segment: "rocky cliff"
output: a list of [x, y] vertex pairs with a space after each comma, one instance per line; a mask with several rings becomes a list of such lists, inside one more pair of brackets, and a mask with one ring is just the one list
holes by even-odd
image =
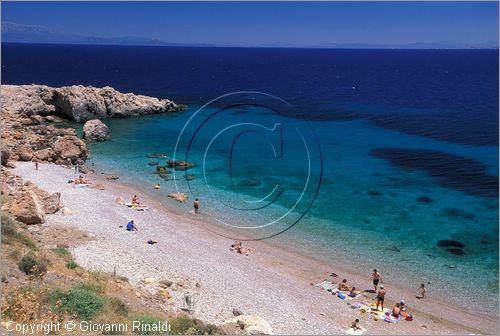
[[[57, 124], [62, 121], [61, 117], [79, 122], [90, 120], [95, 124], [99, 123], [98, 119], [127, 117], [158, 113], [173, 112], [185, 109], [186, 105], [181, 105], [167, 99], [160, 99], [128, 93], [121, 93], [109, 87], [100, 88], [77, 86], [54, 88], [42, 85], [1, 85], [2, 139], [1, 153], [3, 166], [8, 166], [8, 160], [28, 161], [32, 160], [54, 162], [58, 164], [75, 163], [81, 160], [85, 161], [90, 154], [84, 141], [78, 138], [74, 128], [62, 128]], [[103, 140], [109, 137], [104, 124], [99, 130], [87, 126], [87, 134], [91, 140]]]
[[54, 88], [42, 85], [1, 85], [1, 99], [2, 109], [8, 109], [13, 112], [22, 113], [28, 116], [35, 115], [48, 115], [53, 114], [63, 116], [78, 122], [82, 122], [92, 119], [101, 119], [117, 117], [127, 117], [178, 111], [185, 109], [185, 105], [177, 104], [169, 99], [161, 99], [129, 93], [122, 93], [110, 87], [99, 88], [82, 86], [70, 86], [58, 88]]

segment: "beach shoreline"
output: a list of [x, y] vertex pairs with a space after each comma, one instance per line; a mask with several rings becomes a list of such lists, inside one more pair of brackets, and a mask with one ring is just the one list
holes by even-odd
[[[47, 217], [46, 225], [62, 224], [72, 226], [88, 232], [95, 240], [73, 250], [77, 262], [86, 268], [119, 274], [128, 277], [133, 285], [154, 289], [156, 284], [145, 284], [143, 280], [149, 276], [159, 280], [166, 277], [184, 283], [186, 290], [173, 294], [173, 303], [165, 303], [165, 309], [179, 310], [186, 292], [190, 292], [195, 298], [194, 316], [213, 323], [220, 323], [232, 317], [232, 308], [238, 309], [247, 314], [255, 314], [267, 319], [277, 334], [338, 334], [347, 329], [354, 318], [361, 318], [361, 324], [368, 329], [367, 334], [496, 334], [498, 330], [498, 317], [484, 316], [429, 298], [417, 300], [414, 292], [389, 283], [386, 306], [390, 306], [403, 297], [415, 317], [414, 321], [394, 324], [371, 320], [329, 293], [311, 285], [329, 278], [331, 272], [337, 273], [336, 283], [345, 278], [358, 288], [365, 289], [372, 288], [368, 269], [365, 276], [344, 270], [340, 267], [284, 249], [269, 242], [261, 241], [244, 242], [244, 246], [252, 247], [256, 252], [247, 257], [228, 250], [231, 241], [203, 228], [210, 223], [205, 223], [198, 217], [175, 214], [162, 202], [147, 195], [141, 195], [141, 200], [149, 205], [150, 211], [138, 212], [116, 203], [115, 198], [122, 197], [128, 200], [137, 190], [118, 181], [109, 181], [99, 174], [85, 176], [95, 184], [102, 184], [105, 190], [90, 188], [73, 188], [65, 182], [73, 172], [60, 166], [40, 163], [40, 169], [35, 171], [32, 163], [17, 162], [13, 172], [51, 192], [61, 191], [61, 202], [75, 213], [71, 216], [64, 216], [59, 213]], [[132, 217], [139, 226], [139, 232], [131, 233], [122, 228]], [[149, 238], [158, 241], [158, 245], [149, 245], [145, 243]], [[375, 294], [367, 293], [370, 303]]]

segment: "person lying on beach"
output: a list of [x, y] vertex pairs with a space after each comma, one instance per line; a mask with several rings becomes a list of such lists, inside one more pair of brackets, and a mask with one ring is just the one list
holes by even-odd
[[383, 285], [381, 285], [376, 298], [376, 310], [379, 310], [379, 306], [381, 306], [383, 312], [384, 306], [384, 302], [386, 291]]
[[236, 242], [232, 244], [230, 248], [231, 251], [235, 251], [240, 254], [244, 254], [247, 256], [251, 253], [255, 252], [254, 251], [253, 249], [249, 248], [242, 247], [242, 245], [241, 241], [234, 241]]
[[360, 294], [360, 291], [356, 290], [356, 287], [353, 286], [348, 294], [348, 296], [355, 298], [356, 297]]
[[347, 279], [343, 279], [341, 283], [340, 283], [338, 287], [340, 289], [338, 290], [345, 291], [350, 291], [351, 287], [347, 284]]
[[392, 315], [397, 319], [398, 319], [401, 313], [400, 303], [395, 303], [397, 304], [393, 307], [392, 311]]
[[422, 283], [419, 288], [420, 292], [420, 296], [415, 297], [419, 299], [424, 299], [426, 297], [427, 289], [426, 290], [425, 285], [426, 284]]
[[240, 241], [236, 241], [232, 244], [231, 245], [230, 250], [233, 251], [235, 251], [239, 248], [241, 248], [241, 243]]
[[140, 204], [139, 197], [136, 195], [135, 194], [132, 198], [132, 202], [130, 202], [134, 205], [138, 205]]
[[157, 244], [157, 241], [154, 241], [150, 239], [150, 240], [147, 241], [148, 244], [152, 245]]
[[378, 269], [373, 269], [373, 272], [370, 278], [374, 279], [373, 280], [374, 290], [377, 291], [377, 288], [379, 281], [382, 285], [383, 283], [383, 281], [381, 275], [377, 270]]
[[362, 329], [361, 326], [358, 325], [360, 321], [358, 320], [360, 319], [356, 319], [352, 322], [351, 327], [354, 330], [360, 330]]
[[128, 231], [138, 231], [138, 229], [133, 220], [132, 220], [127, 224], [126, 229]]

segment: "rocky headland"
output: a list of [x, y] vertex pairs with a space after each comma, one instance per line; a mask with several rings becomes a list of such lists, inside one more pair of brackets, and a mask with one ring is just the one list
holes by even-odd
[[69, 159], [73, 165], [79, 159], [85, 161], [90, 154], [84, 141], [78, 137], [74, 128], [66, 128], [57, 126], [63, 121], [68, 120], [78, 122], [87, 122], [84, 128], [84, 136], [87, 141], [103, 141], [110, 137], [109, 131], [104, 123], [99, 119], [131, 117], [152, 114], [175, 112], [184, 110], [186, 106], [167, 99], [161, 99], [128, 93], [121, 93], [110, 87], [99, 88], [82, 86], [70, 86], [58, 88], [54, 88], [42, 85], [1, 85], [1, 100], [3, 121], [2, 144], [2, 164], [7, 165], [9, 160], [29, 161], [33, 160], [51, 162], [58, 164], [67, 164]]
[[[110, 138], [109, 128], [99, 119], [131, 117], [150, 114], [169, 113], [184, 110], [187, 106], [175, 103], [171, 100], [119, 92], [110, 87], [99, 88], [80, 86], [73, 86], [54, 88], [42, 85], [1, 85], [2, 134], [1, 155], [2, 173], [0, 177], [2, 195], [10, 196], [13, 200], [8, 209], [15, 219], [25, 224], [39, 224], [45, 222], [45, 215], [60, 210], [59, 195], [50, 195], [33, 185], [22, 185], [8, 169], [14, 167], [15, 161], [27, 161], [46, 162], [64, 165], [80, 165], [80, 171], [86, 173], [86, 168], [82, 165], [90, 155], [86, 141], [104, 141]], [[82, 140], [78, 137], [75, 128], [63, 126], [69, 121], [84, 123]]]

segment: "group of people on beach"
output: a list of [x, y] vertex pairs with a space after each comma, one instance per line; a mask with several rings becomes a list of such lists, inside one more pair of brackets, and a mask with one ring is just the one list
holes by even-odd
[[[384, 311], [384, 304], [387, 291], [383, 284], [383, 279], [381, 274], [377, 269], [373, 269], [370, 278], [372, 281], [374, 287], [373, 292], [376, 293], [375, 302], [375, 310], [380, 311]], [[408, 313], [405, 301], [402, 299], [395, 304], [388, 314], [392, 316], [395, 320], [399, 320], [401, 317], [409, 321], [413, 320], [413, 316]], [[354, 298], [360, 295], [361, 291], [357, 290], [356, 287], [349, 285], [347, 279], [343, 279], [338, 285], [338, 291], [348, 292], [347, 295]], [[419, 295], [415, 296], [419, 299], [422, 299], [426, 298], [427, 290], [424, 283], [422, 283], [419, 288]], [[361, 330], [365, 329], [359, 325], [360, 320], [356, 318], [351, 325], [352, 330]], [[330, 275], [336, 277], [338, 274], [333, 273]], [[367, 292], [372, 292], [372, 290], [364, 290]], [[364, 292], [362, 296], [367, 297]]]

